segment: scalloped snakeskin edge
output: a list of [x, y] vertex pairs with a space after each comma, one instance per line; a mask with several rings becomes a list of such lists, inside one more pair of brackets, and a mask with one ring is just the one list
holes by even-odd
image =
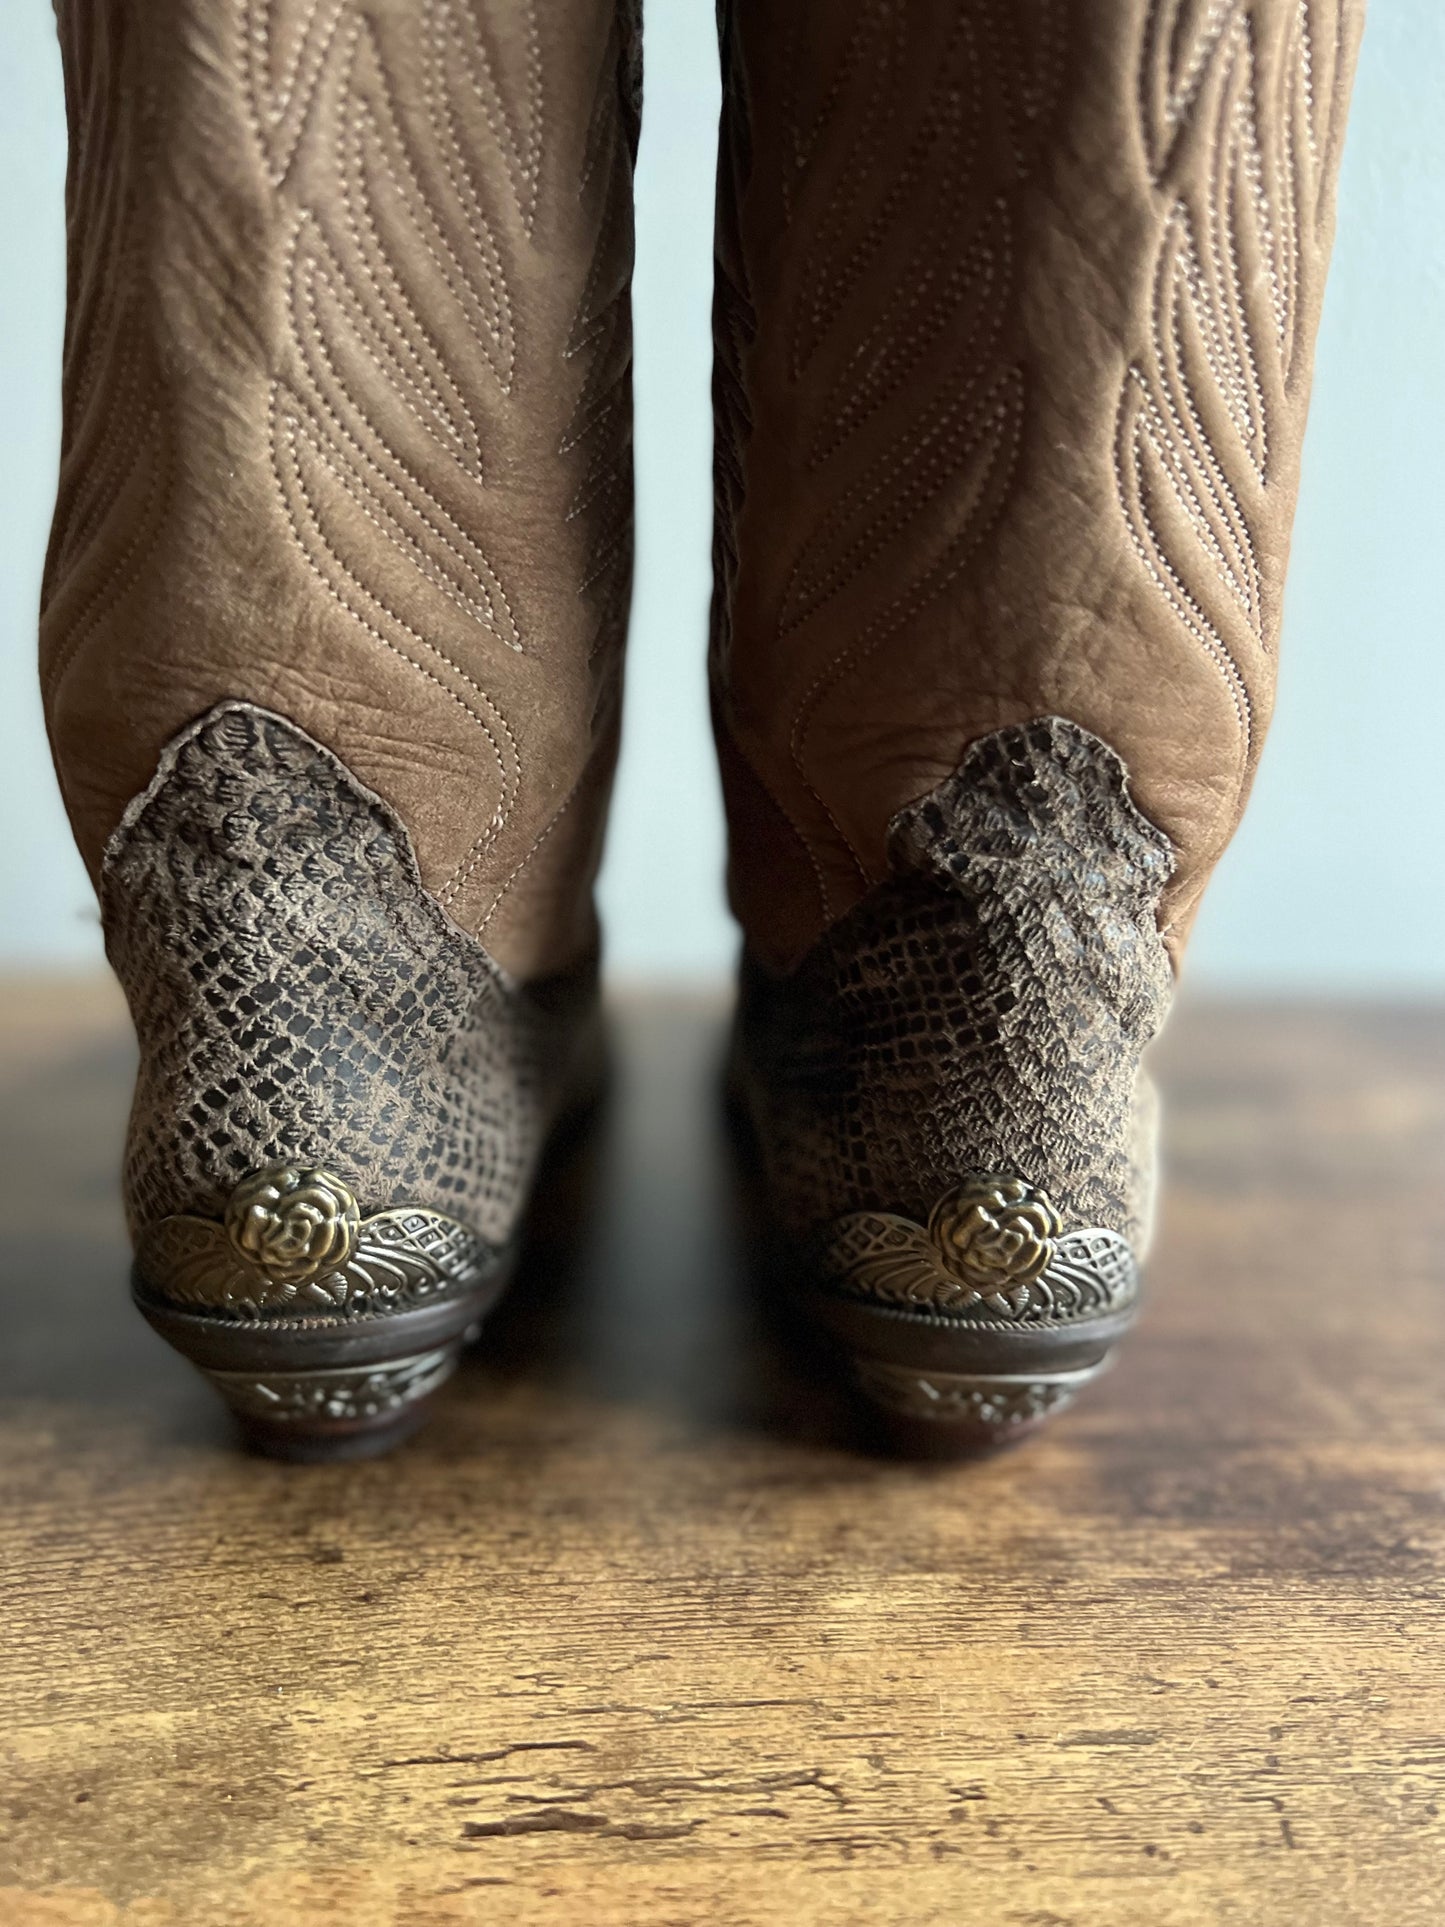
[[219, 1216], [232, 1187], [257, 1167], [286, 1159], [333, 1169], [373, 1211], [408, 1203], [455, 1217], [499, 1247], [513, 1232], [548, 1128], [575, 1080], [595, 1012], [595, 963], [542, 986], [519, 987], [425, 892], [407, 831], [391, 809], [357, 782], [334, 755], [281, 717], [242, 702], [217, 706], [170, 743], [149, 788], [132, 803], [106, 850], [100, 892], [108, 955], [128, 998], [141, 1052], [123, 1184], [132, 1234], [175, 1212]]
[[781, 980], [745, 963], [737, 1046], [739, 1085], [757, 1131], [774, 1201], [790, 1230], [806, 1234], [842, 1214], [877, 1208], [923, 1217], [966, 1171], [1019, 1173], [1046, 1192], [1066, 1221], [1119, 1232], [1139, 1254], [1147, 1241], [1153, 1186], [1153, 1096], [1139, 1059], [1167, 1012], [1174, 980], [1155, 916], [1174, 863], [1171, 844], [1130, 801], [1124, 764], [1108, 745], [1071, 721], [1047, 717], [976, 740], [954, 776], [892, 819], [889, 840], [890, 875], [818, 942], [795, 972]]

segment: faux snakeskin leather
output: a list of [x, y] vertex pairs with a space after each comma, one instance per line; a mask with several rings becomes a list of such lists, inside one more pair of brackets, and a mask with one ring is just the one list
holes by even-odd
[[775, 1201], [791, 1227], [806, 1234], [845, 1213], [879, 1208], [922, 1219], [948, 1187], [971, 1170], [1018, 1174], [1045, 1191], [1068, 1223], [1119, 1232], [1139, 1253], [1147, 1240], [1152, 1180], [1152, 1097], [1139, 1060], [1167, 1013], [1173, 978], [1155, 916], [1174, 861], [1169, 842], [1130, 801], [1124, 765], [1110, 747], [1072, 722], [1046, 717], [975, 742], [955, 776], [894, 819], [889, 838], [890, 875], [819, 941], [796, 972], [780, 979], [754, 963], [746, 968], [738, 1038], [740, 1082], [757, 1127]]
[[580, 1069], [595, 1009], [595, 971], [522, 989], [425, 892], [403, 823], [329, 752], [281, 717], [238, 702], [215, 708], [168, 746], [151, 787], [131, 805], [105, 853], [101, 895], [108, 954], [130, 1003], [141, 1052], [123, 1184], [133, 1234], [175, 1212], [218, 1217], [234, 1184], [257, 1167], [284, 1160], [334, 1169], [370, 1212], [404, 1204], [439, 1209], [501, 1246], [513, 1230], [548, 1127]]

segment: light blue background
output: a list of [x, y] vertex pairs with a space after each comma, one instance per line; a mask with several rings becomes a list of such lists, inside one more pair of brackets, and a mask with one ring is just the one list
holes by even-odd
[[[1321, 337], [1285, 629], [1281, 704], [1246, 824], [1220, 870], [1197, 927], [1189, 973], [1196, 986], [1255, 991], [1417, 991], [1445, 987], [1445, 221], [1445, 9], [1435, 0], [1377, 0], [1365, 41], [1340, 194], [1339, 238]], [[614, 976], [716, 979], [728, 969], [735, 941], [721, 898], [722, 832], [703, 693], [710, 507], [708, 391], [712, 142], [717, 100], [711, 0], [650, 0], [646, 121], [637, 187], [639, 231], [636, 308], [639, 541], [625, 748], [602, 892]], [[0, 14], [0, 791], [0, 965], [82, 964], [100, 957], [94, 908], [59, 805], [43, 739], [33, 665], [34, 609], [55, 473], [63, 280], [64, 109], [47, 0], [6, 0]]]

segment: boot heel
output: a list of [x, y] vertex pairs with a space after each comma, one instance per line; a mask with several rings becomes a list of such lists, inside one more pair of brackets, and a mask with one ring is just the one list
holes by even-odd
[[835, 1221], [812, 1245], [807, 1307], [845, 1363], [851, 1385], [897, 1447], [927, 1456], [972, 1455], [1024, 1439], [1064, 1408], [1097, 1376], [1138, 1312], [1139, 1273], [1131, 1248], [1122, 1236], [1097, 1226], [1067, 1230], [1044, 1192], [1014, 1175], [973, 1173], [960, 1180], [923, 1223], [886, 1211], [859, 1212]]
[[327, 1170], [274, 1164], [251, 1174], [234, 1188], [221, 1220], [180, 1213], [160, 1221], [139, 1238], [134, 1284], [135, 1301], [152, 1326], [201, 1371], [226, 1402], [253, 1445], [274, 1456], [311, 1461], [362, 1457], [383, 1451], [413, 1430], [506, 1284], [507, 1260], [472, 1231], [434, 1211], [396, 1207], [364, 1218], [348, 1186]]
[[744, 965], [733, 1061], [776, 1214], [820, 1320], [840, 1343], [870, 1404], [931, 1439], [996, 1444], [1025, 1435], [1066, 1404], [1133, 1318], [1152, 1211], [1155, 1107], [1141, 1057], [1167, 1011], [1174, 975], [1158, 924], [1174, 846], [1132, 803], [1124, 763], [1109, 745], [1065, 718], [1045, 717], [974, 740], [953, 776], [896, 814], [887, 832], [888, 871], [783, 975], [757, 960]]
[[594, 955], [536, 983], [515, 983], [424, 889], [405, 825], [321, 746], [283, 718], [242, 703], [223, 703], [177, 736], [108, 846], [101, 886], [108, 952], [130, 1000], [140, 1053], [123, 1188], [136, 1254], [134, 1297], [149, 1322], [206, 1375], [258, 1446], [291, 1457], [343, 1457], [381, 1450], [416, 1424], [499, 1291], [550, 1128], [594, 1060], [599, 1032]]
[[1038, 1432], [1050, 1417], [1071, 1405], [1077, 1394], [1106, 1368], [1107, 1360], [1071, 1371], [1018, 1374], [945, 1372], [898, 1365], [889, 1360], [857, 1352], [847, 1355], [853, 1390], [860, 1396], [870, 1418], [880, 1426], [892, 1448], [911, 1457], [976, 1457], [1019, 1443]]
[[304, 1463], [363, 1458], [381, 1454], [410, 1435], [424, 1420], [431, 1396], [455, 1370], [462, 1348], [460, 1343], [362, 1366], [266, 1372], [204, 1370], [203, 1374], [224, 1399], [249, 1442], [268, 1455]]

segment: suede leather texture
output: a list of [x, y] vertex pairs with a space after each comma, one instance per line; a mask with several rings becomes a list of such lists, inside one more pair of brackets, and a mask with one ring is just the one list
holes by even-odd
[[727, 0], [721, 11], [725, 88], [717, 247], [717, 534], [712, 686], [731, 830], [730, 893], [752, 951], [764, 967], [784, 972], [886, 877], [889, 822], [952, 775], [974, 739], [1043, 714], [1069, 718], [1123, 758], [1138, 806], [1176, 851], [1160, 919], [1176, 961], [1205, 881], [1240, 818], [1274, 700], [1281, 601], [1350, 76], [1363, 12], [1356, 0], [859, 0]]
[[159, 0], [61, 0], [59, 19], [72, 135], [63, 463], [43, 600], [42, 681], [58, 771], [80, 849], [93, 874], [125, 806], [149, 783], [164, 745], [217, 702], [241, 698], [281, 714], [331, 750], [405, 822], [428, 891], [506, 967], [526, 977], [566, 967], [594, 941], [590, 895], [613, 760], [631, 559], [630, 360], [631, 173], [641, 86], [635, 21], [609, 0]]

